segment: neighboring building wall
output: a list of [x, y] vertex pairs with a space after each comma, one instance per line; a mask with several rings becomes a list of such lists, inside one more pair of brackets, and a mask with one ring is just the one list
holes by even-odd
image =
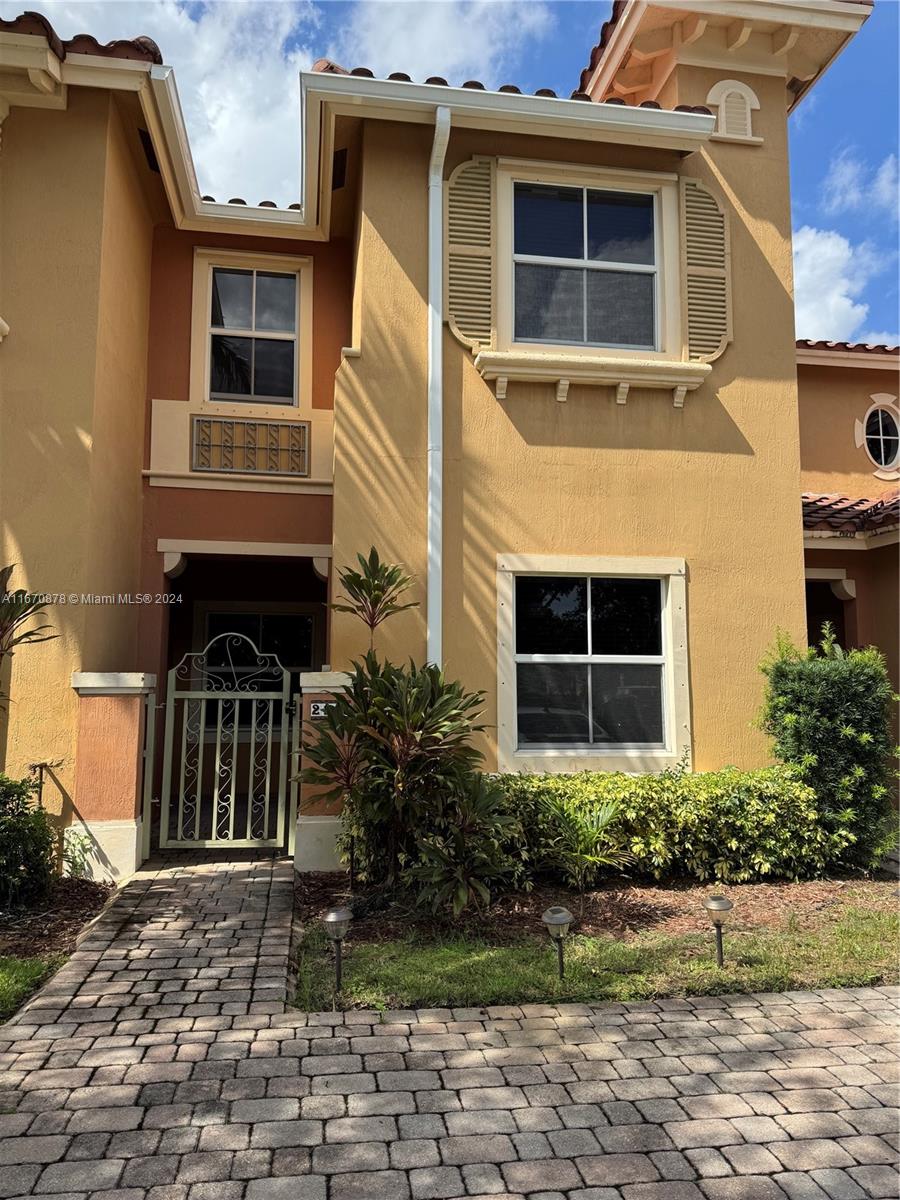
[[[445, 670], [487, 694], [486, 721], [497, 724], [497, 554], [506, 553], [685, 557], [695, 767], [760, 764], [767, 756], [766, 740], [751, 724], [763, 696], [758, 664], [780, 627], [801, 636], [804, 619], [786, 130], [782, 85], [762, 80], [757, 89], [763, 104], [754, 127], [766, 139], [762, 147], [716, 143], [689, 157], [586, 143], [558, 143], [453, 131], [445, 175], [473, 152], [672, 171], [706, 181], [730, 210], [732, 255], [742, 265], [734, 286], [734, 342], [715, 364], [709, 381], [674, 410], [670, 393], [630, 391], [626, 407], [616, 406], [610, 388], [571, 387], [565, 404], [555, 402], [552, 385], [511, 384], [503, 402], [475, 371], [471, 355], [447, 332], [444, 339], [445, 467]], [[336, 401], [335, 562], [338, 567], [372, 544], [417, 575], [414, 598], [424, 602], [426, 347], [425, 180], [432, 132], [371, 123], [365, 127], [360, 243], [357, 261], [361, 357], [340, 368]], [[394, 658], [424, 657], [424, 608], [388, 621], [375, 639], [380, 650]], [[332, 665], [339, 670], [366, 642], [349, 617], [335, 617]], [[714, 79], [698, 70], [679, 101], [701, 104]], [[485, 739], [489, 767], [497, 761], [494, 730]]]
[[[14, 107], [4, 122], [0, 198], [0, 310], [12, 330], [0, 348], [2, 439], [0, 471], [0, 517], [3, 523], [3, 562], [19, 564], [13, 584], [66, 595], [137, 591], [140, 517], [139, 434], [144, 404], [151, 221], [132, 177], [122, 121], [110, 95], [71, 88], [66, 111]], [[24, 648], [14, 656], [9, 711], [0, 716], [0, 766], [11, 775], [21, 775], [35, 759], [61, 763], [48, 774], [43, 800], [51, 810], [69, 812], [73, 801], [78, 699], [70, 685], [72, 670], [127, 669], [135, 657], [136, 610], [127, 606], [90, 607], [81, 603], [50, 606], [47, 618], [59, 635], [55, 641]]]
[[900, 387], [900, 375], [897, 370], [883, 370], [864, 367], [816, 366], [802, 364], [798, 367], [801, 473], [802, 491], [825, 493], [841, 493], [854, 497], [874, 498], [896, 484], [876, 476], [876, 468], [866, 453], [864, 444], [858, 444], [857, 424], [862, 425], [874, 395], [892, 395], [896, 406]]

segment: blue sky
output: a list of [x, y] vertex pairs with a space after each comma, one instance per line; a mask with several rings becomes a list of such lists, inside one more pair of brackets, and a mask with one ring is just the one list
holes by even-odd
[[[565, 95], [573, 89], [610, 8], [609, 0], [225, 0], [213, 3], [168, 0], [34, 0], [64, 38], [84, 30], [104, 40], [146, 33], [159, 43], [165, 61], [174, 66], [202, 188], [220, 198], [272, 199], [283, 205], [297, 199], [298, 159], [297, 72], [322, 55], [348, 64], [369, 66], [378, 74], [403, 69], [417, 79], [436, 72], [455, 84], [473, 76], [492, 86], [511, 81], [529, 91], [546, 85]], [[879, 0], [867, 25], [801, 104], [791, 122], [792, 173], [798, 337], [898, 341], [898, 282], [897, 161], [898, 143], [898, 0]], [[0, 0], [0, 16], [14, 16], [23, 6]]]

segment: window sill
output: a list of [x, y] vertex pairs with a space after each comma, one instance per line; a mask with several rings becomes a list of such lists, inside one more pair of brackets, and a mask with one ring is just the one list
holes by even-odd
[[506, 758], [501, 754], [498, 766], [500, 773], [575, 773], [583, 771], [606, 772], [620, 772], [628, 774], [656, 774], [668, 768], [674, 768], [680, 760], [679, 754], [669, 749], [649, 748], [642, 749], [611, 748], [605, 751], [576, 749], [570, 750], [561, 749], [541, 750], [518, 749]]
[[682, 408], [686, 393], [698, 389], [712, 370], [708, 363], [653, 359], [629, 358], [590, 354], [547, 354], [514, 350], [503, 351], [480, 351], [475, 358], [475, 367], [486, 381], [496, 381], [496, 393], [499, 400], [505, 399], [509, 382], [542, 382], [555, 384], [556, 400], [566, 401], [570, 385], [611, 386], [616, 389], [616, 403], [625, 405], [630, 387], [671, 391], [674, 407]]

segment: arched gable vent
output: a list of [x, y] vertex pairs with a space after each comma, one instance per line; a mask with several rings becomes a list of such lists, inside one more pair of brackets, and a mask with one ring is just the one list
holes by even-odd
[[718, 113], [716, 136], [736, 140], [758, 142], [762, 140], [753, 136], [752, 121], [752, 112], [760, 108], [759, 100], [750, 87], [737, 80], [726, 79], [716, 83], [709, 92], [707, 98], [707, 105], [716, 108]]

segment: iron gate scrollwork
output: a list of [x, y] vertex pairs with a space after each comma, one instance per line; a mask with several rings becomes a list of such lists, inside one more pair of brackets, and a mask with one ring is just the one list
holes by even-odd
[[275, 655], [260, 652], [248, 636], [235, 632], [216, 635], [201, 652], [188, 652], [168, 674], [166, 710], [160, 847], [278, 847], [286, 842], [285, 816], [288, 776], [290, 704], [290, 674]]

